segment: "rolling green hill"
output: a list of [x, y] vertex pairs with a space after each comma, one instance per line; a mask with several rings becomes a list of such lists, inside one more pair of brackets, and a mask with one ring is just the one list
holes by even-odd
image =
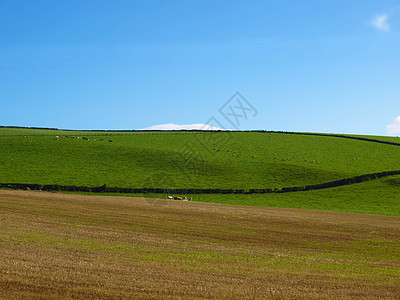
[[[286, 187], [298, 187], [319, 184], [366, 174], [388, 171], [400, 170], [400, 146], [369, 141], [321, 135], [293, 134], [270, 132], [154, 132], [72, 131], [14, 128], [0, 128], [0, 183], [21, 183], [47, 185], [102, 186], [127, 188], [234, 189], [280, 189]], [[304, 194], [309, 192], [300, 192], [298, 196], [290, 196], [291, 201], [280, 195], [259, 195], [196, 197], [201, 200], [232, 203], [241, 199], [240, 204], [249, 204], [279, 206], [278, 202], [282, 201], [282, 207], [301, 207], [312, 208], [312, 205], [303, 205]], [[398, 180], [387, 187], [391, 198], [400, 190]], [[398, 138], [354, 136], [358, 137], [397, 143]], [[386, 195], [385, 188], [380, 193], [363, 194], [362, 199]], [[328, 192], [324, 191], [313, 191], [316, 198], [322, 198], [335, 191]], [[338, 205], [338, 210], [347, 211], [343, 205]], [[375, 185], [375, 191], [382, 189], [382, 185]], [[346, 188], [349, 194], [354, 186]], [[371, 214], [373, 209], [362, 210]], [[330, 207], [325, 205], [314, 205], [316, 207]], [[369, 186], [373, 183], [368, 182], [363, 184]]]
[[[169, 178], [169, 185], [175, 188], [219, 188], [223, 189], [276, 188], [317, 184], [364, 174], [400, 169], [400, 147], [369, 142], [322, 136], [311, 136], [253, 132], [110, 132], [69, 132], [45, 130], [13, 129], [0, 129], [0, 182], [8, 182], [89, 186], [99, 186], [105, 184], [109, 186], [140, 188], [147, 184], [146, 179], [158, 174], [163, 174]], [[88, 138], [89, 140], [77, 139], [70, 136]]]

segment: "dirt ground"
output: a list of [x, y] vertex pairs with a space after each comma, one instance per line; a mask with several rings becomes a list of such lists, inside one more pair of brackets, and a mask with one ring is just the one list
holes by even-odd
[[0, 190], [0, 298], [105, 298], [109, 299], [130, 298], [197, 299], [205, 298], [224, 299], [355, 299], [400, 299], [400, 218], [379, 216], [331, 212], [228, 205], [121, 197], [95, 196], [24, 191]]

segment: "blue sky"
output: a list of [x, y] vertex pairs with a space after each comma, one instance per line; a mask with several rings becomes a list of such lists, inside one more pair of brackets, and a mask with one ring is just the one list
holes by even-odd
[[[369, 1], [153, 1], [77, 1], [1, 0], [0, 5], [0, 92], [1, 98], [0, 125], [37, 126], [76, 129], [138, 129], [160, 124], [201, 124], [213, 117], [221, 122], [226, 121], [217, 110], [238, 90], [258, 112], [256, 116], [251, 115], [238, 126], [242, 129], [254, 129], [396, 135], [400, 130], [400, 99], [400, 1], [383, 0]], [[225, 122], [223, 127], [232, 128]]]

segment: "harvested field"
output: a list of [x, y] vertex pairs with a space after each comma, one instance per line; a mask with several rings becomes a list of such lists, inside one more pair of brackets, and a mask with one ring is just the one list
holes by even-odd
[[395, 298], [400, 294], [400, 218], [332, 212], [228, 205], [174, 201], [153, 206], [145, 199], [126, 197], [114, 197], [1, 190], [0, 195], [0, 294], [6, 298], [186, 298], [279, 298], [306, 299]]

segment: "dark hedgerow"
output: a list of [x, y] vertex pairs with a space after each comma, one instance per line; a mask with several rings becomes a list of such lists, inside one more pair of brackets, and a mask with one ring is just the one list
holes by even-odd
[[111, 187], [107, 187], [106, 184], [99, 187], [52, 185], [45, 185], [22, 183], [0, 183], [0, 188], [17, 189], [23, 189], [49, 191], [88, 192], [101, 193], [141, 193], [162, 194], [166, 193], [177, 194], [252, 194], [275, 193], [283, 193], [305, 191], [324, 189], [348, 185], [354, 184], [389, 176], [400, 175], [400, 171], [387, 171], [385, 172], [375, 173], [362, 175], [335, 181], [312, 185], [296, 187], [286, 187], [279, 189], [273, 189], [269, 188], [263, 189], [250, 189], [246, 190], [242, 189], [185, 189], [147, 188], [133, 188]]

